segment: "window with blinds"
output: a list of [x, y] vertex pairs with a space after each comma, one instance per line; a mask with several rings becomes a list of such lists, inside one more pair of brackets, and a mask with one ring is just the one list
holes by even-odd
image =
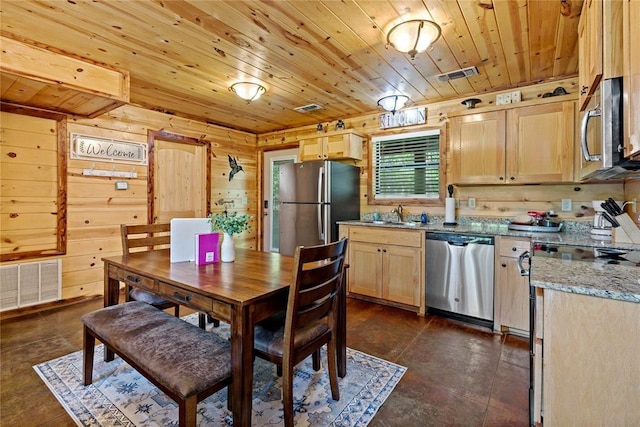
[[390, 135], [372, 138], [372, 150], [373, 188], [376, 199], [418, 198], [429, 199], [438, 199], [440, 186], [440, 148], [439, 144], [440, 134], [439, 130], [424, 131], [399, 135]]

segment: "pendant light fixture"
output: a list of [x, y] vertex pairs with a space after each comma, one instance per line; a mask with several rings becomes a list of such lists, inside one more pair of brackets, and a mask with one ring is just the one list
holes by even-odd
[[259, 98], [262, 94], [266, 92], [266, 88], [258, 83], [248, 82], [238, 82], [231, 85], [229, 89], [231, 91], [241, 98], [247, 101], [247, 104]]
[[408, 96], [400, 94], [393, 95], [389, 95], [382, 98], [378, 100], [377, 105], [381, 107], [385, 110], [391, 112], [393, 115], [397, 110], [402, 109], [409, 100]]
[[413, 61], [417, 53], [425, 52], [440, 36], [441, 28], [433, 21], [421, 19], [412, 19], [400, 23], [392, 27], [387, 34], [387, 48], [390, 46], [402, 53], [408, 53]]

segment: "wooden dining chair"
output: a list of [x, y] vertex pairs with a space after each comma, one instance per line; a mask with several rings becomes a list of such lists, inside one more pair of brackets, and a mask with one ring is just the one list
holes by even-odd
[[[132, 249], [144, 248], [148, 250], [158, 249], [170, 245], [170, 223], [162, 223], [160, 224], [154, 224], [132, 225], [121, 224], [121, 238], [123, 254], [130, 254]], [[142, 301], [162, 310], [174, 308], [175, 317], [179, 317], [179, 311], [180, 305], [154, 294], [138, 288], [127, 286], [126, 293], [126, 301]], [[219, 320], [203, 313], [199, 313], [199, 327], [206, 330], [206, 324], [207, 318], [215, 327], [219, 326]]]
[[294, 270], [286, 311], [256, 325], [255, 330], [254, 350], [257, 356], [270, 361], [282, 368], [283, 382], [283, 399], [285, 427], [293, 426], [294, 413], [293, 404], [293, 367], [312, 354], [314, 370], [320, 370], [320, 348], [326, 343], [329, 376], [332, 398], [339, 401], [337, 370], [336, 334], [338, 319], [338, 294], [342, 281], [347, 243], [347, 238], [325, 245], [296, 248], [294, 258]]

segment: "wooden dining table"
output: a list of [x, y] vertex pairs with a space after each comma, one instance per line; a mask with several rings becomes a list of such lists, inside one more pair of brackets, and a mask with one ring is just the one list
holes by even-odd
[[[289, 286], [292, 280], [293, 258], [273, 253], [237, 248], [235, 262], [198, 265], [193, 262], [170, 263], [170, 249], [164, 249], [103, 258], [104, 266], [104, 307], [120, 303], [120, 282], [152, 292], [164, 298], [199, 311], [210, 313], [213, 317], [230, 323], [231, 331], [232, 374], [231, 397], [234, 426], [251, 426], [253, 383], [253, 345], [255, 324], [274, 314], [286, 309]], [[344, 377], [346, 373], [346, 291], [343, 285], [339, 296], [340, 318], [336, 339], [338, 350], [338, 375]], [[114, 360], [113, 352], [105, 350], [105, 361]]]

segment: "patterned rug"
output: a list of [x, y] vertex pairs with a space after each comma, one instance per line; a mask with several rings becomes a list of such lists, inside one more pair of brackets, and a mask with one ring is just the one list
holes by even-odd
[[[118, 357], [113, 362], [105, 363], [103, 359], [103, 346], [96, 347], [93, 376], [93, 385], [82, 386], [82, 350], [35, 366], [35, 370], [78, 425], [85, 426], [177, 426], [178, 408], [174, 402]], [[311, 357], [296, 367], [294, 385], [295, 425], [300, 426], [366, 426], [389, 395], [405, 372], [406, 368], [352, 349], [347, 348], [347, 375], [339, 380], [340, 400], [336, 402], [331, 397], [326, 361], [326, 354], [322, 354], [322, 369], [317, 372], [312, 369]], [[276, 374], [275, 365], [256, 358], [254, 369], [254, 387], [252, 425], [259, 426], [283, 425], [283, 412], [281, 400], [281, 380]], [[233, 426], [232, 416], [226, 405], [227, 388], [198, 403], [198, 426]], [[211, 330], [225, 337], [229, 337], [229, 325], [224, 324]], [[183, 318], [192, 323], [197, 324], [197, 314]]]

